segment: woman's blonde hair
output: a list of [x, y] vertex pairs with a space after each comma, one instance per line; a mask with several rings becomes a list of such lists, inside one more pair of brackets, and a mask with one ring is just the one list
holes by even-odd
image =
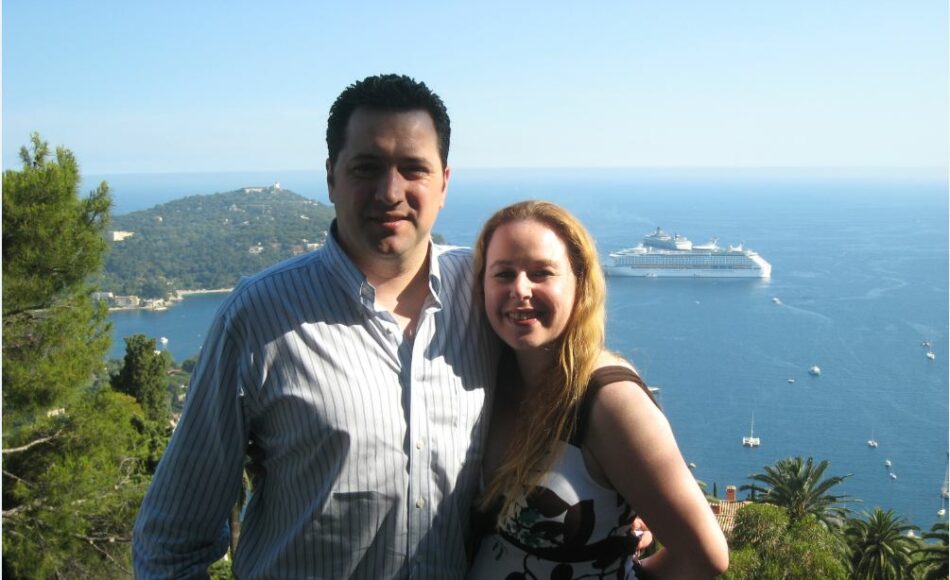
[[[501, 504], [501, 516], [507, 515], [520, 495], [533, 488], [554, 459], [550, 451], [556, 441], [567, 440], [575, 426], [577, 410], [586, 390], [597, 360], [604, 347], [605, 303], [605, 281], [593, 239], [581, 223], [566, 210], [552, 203], [543, 201], [523, 201], [499, 210], [486, 222], [477, 240], [474, 253], [475, 295], [484, 309], [484, 285], [487, 249], [498, 227], [514, 222], [533, 221], [549, 227], [565, 245], [572, 269], [577, 281], [574, 305], [566, 327], [558, 343], [558, 364], [544, 377], [537, 395], [537, 404], [524, 406], [519, 412], [518, 424], [509, 441], [502, 463], [489, 482], [480, 503], [483, 510]], [[517, 367], [512, 365], [508, 372], [517, 372]], [[499, 372], [500, 376], [506, 370], [503, 366]]]

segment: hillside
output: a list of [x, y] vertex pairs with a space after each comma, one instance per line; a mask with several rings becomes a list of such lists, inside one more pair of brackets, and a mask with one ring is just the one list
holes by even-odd
[[186, 197], [146, 210], [115, 217], [110, 228], [110, 249], [99, 285], [102, 290], [122, 295], [134, 294], [146, 298], [163, 297], [172, 291], [232, 287], [241, 276], [251, 274], [279, 261], [321, 245], [335, 213], [333, 208], [276, 186], [248, 188], [230, 192]]

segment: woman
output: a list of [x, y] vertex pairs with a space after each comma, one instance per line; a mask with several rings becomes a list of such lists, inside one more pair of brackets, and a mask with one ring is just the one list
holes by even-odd
[[[507, 363], [502, 365], [483, 466], [484, 491], [480, 506], [490, 534], [481, 540], [470, 578], [672, 577], [693, 578], [711, 577], [727, 569], [728, 555], [725, 539], [704, 497], [683, 460], [668, 423], [631, 365], [604, 350], [605, 284], [593, 241], [581, 224], [566, 211], [552, 203], [529, 201], [503, 208], [488, 220], [475, 246], [476, 291], [495, 333], [508, 345]], [[631, 526], [639, 514], [663, 547], [653, 556], [634, 563], [638, 539]]]

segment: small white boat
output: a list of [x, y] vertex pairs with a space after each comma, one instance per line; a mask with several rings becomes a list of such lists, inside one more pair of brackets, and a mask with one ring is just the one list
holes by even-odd
[[772, 300], [773, 303], [778, 305], [782, 304], [782, 301], [777, 297], [773, 297]]
[[922, 347], [929, 348], [932, 346], [932, 343], [928, 340], [925, 339], [920, 343]]
[[910, 538], [915, 538], [916, 536], [915, 532], [912, 530], [908, 530], [906, 535]]
[[872, 448], [876, 448], [878, 447], [878, 443], [873, 437], [867, 441], [867, 443], [868, 447]]
[[821, 372], [821, 368], [816, 365], [811, 367], [808, 372], [813, 376], [820, 376]]
[[892, 472], [890, 474], [889, 472], [889, 476], [892, 480], [896, 480], [898, 478], [896, 474]]
[[890, 468], [892, 465], [892, 463], [890, 459], [888, 458], [889, 459], [885, 459], [884, 464], [885, 467]]
[[941, 490], [940, 508], [936, 514], [942, 519], [946, 514], [946, 495], [943, 493], [946, 489], [946, 485], [945, 483]]
[[793, 378], [788, 378], [787, 381], [789, 384], [793, 384], [795, 383], [795, 379]]
[[689, 462], [688, 464], [688, 468], [690, 469], [694, 469], [698, 466], [693, 462]]
[[926, 353], [926, 357], [930, 360], [935, 360], [935, 354], [933, 351], [929, 351]]
[[167, 337], [162, 336], [159, 340], [162, 346], [167, 346], [169, 342], [169, 340]]
[[754, 414], [752, 420], [750, 427], [750, 436], [742, 438], [742, 444], [743, 446], [752, 448], [760, 446], [760, 438], [754, 436]]

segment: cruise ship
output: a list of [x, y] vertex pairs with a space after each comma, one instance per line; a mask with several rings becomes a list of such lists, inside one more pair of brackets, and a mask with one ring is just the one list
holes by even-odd
[[769, 278], [771, 274], [771, 265], [756, 252], [745, 248], [741, 245], [721, 248], [715, 240], [702, 244], [695, 244], [679, 234], [669, 235], [658, 227], [655, 232], [644, 237], [641, 245], [611, 253], [612, 264], [605, 267], [606, 274], [610, 276], [654, 277], [736, 277]]

